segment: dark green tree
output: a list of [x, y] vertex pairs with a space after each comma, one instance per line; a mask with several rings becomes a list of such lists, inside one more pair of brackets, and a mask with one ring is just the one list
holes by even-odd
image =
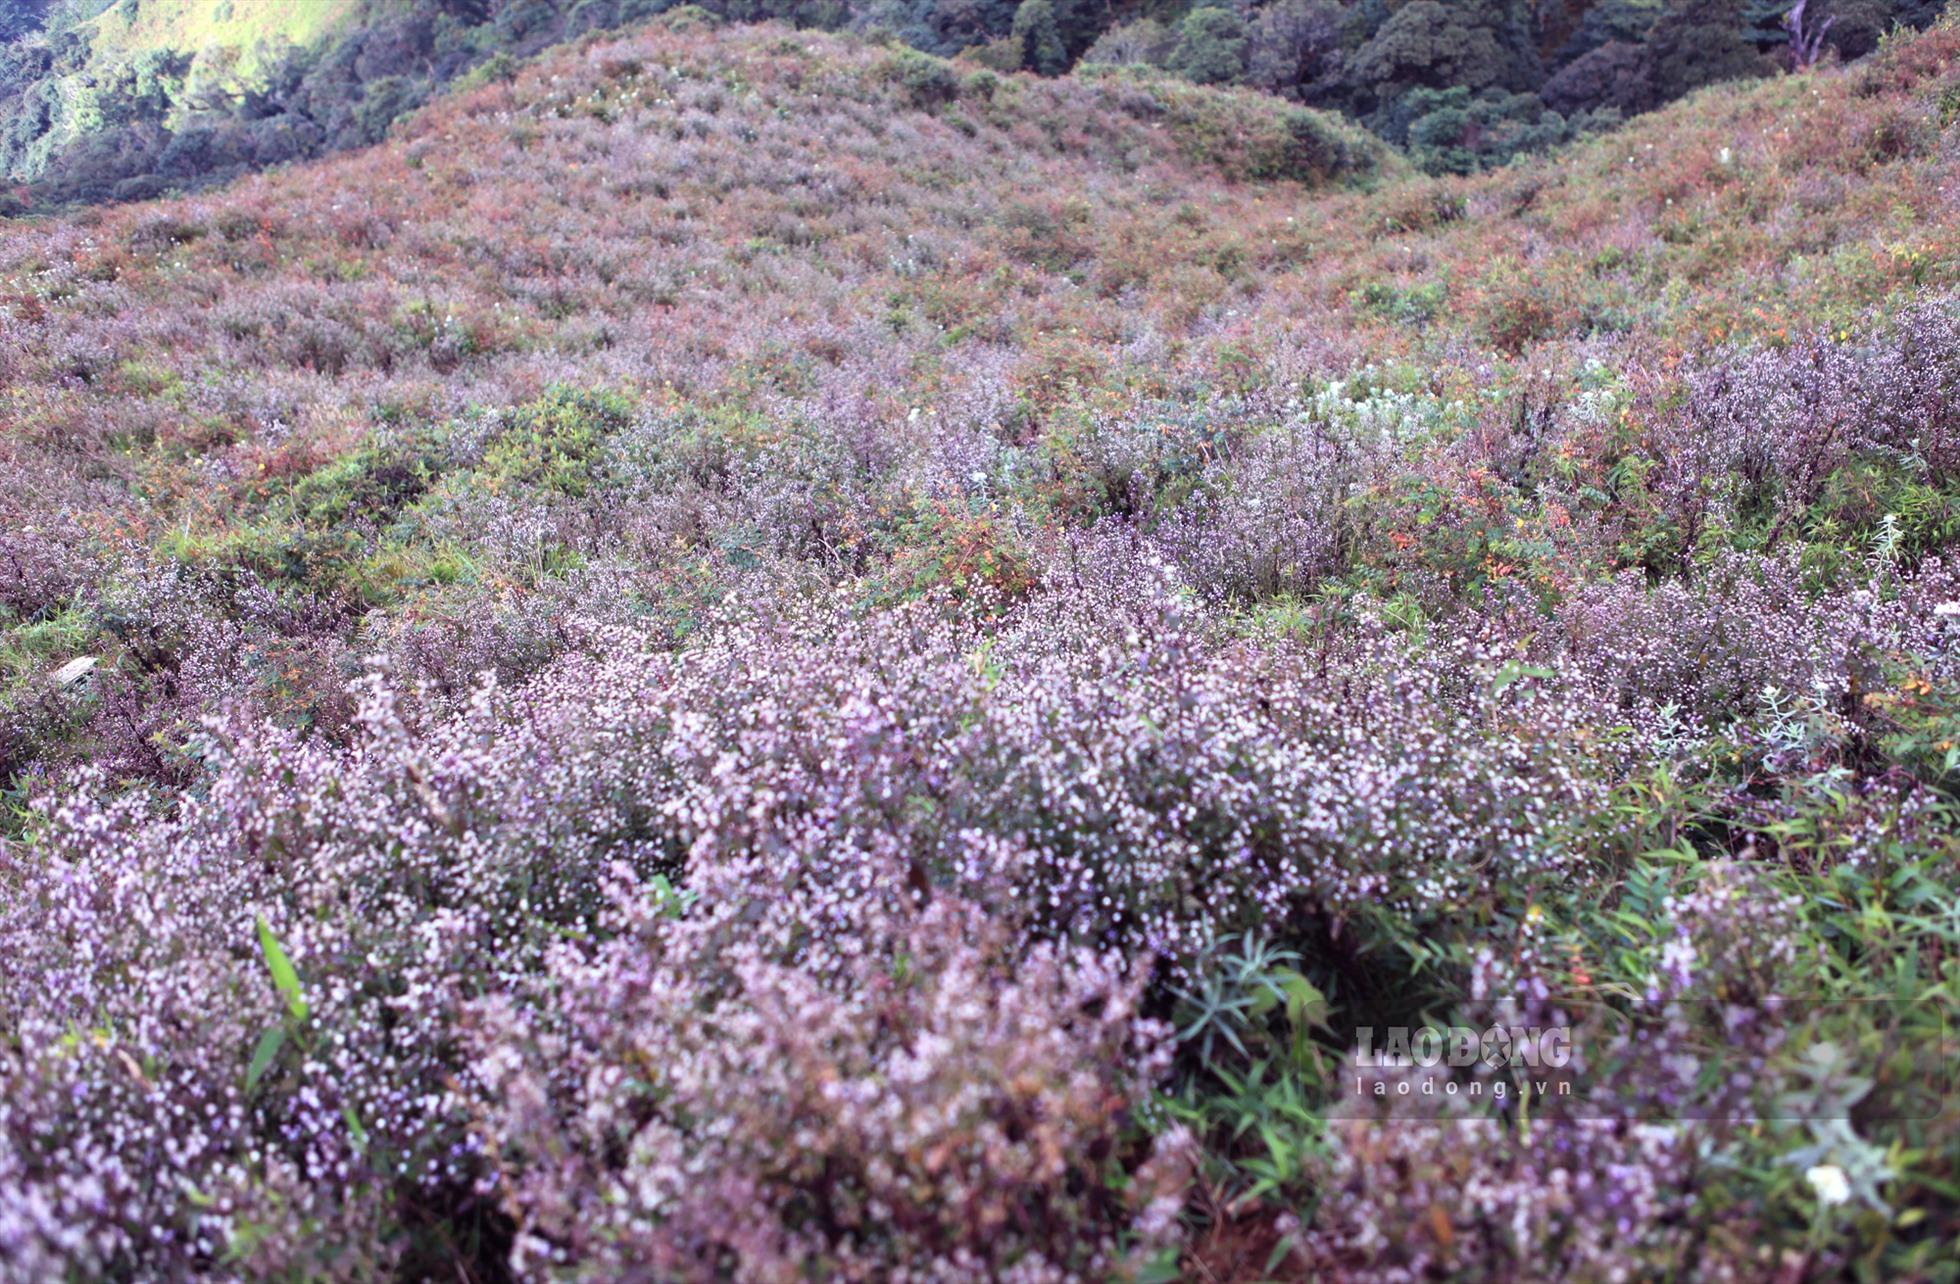
[[1405, 99], [1413, 90], [1464, 88], [1474, 93], [1491, 88], [1535, 90], [1539, 65], [1529, 44], [1528, 29], [1514, 21], [1522, 11], [1507, 0], [1471, 0], [1447, 5], [1438, 0], [1411, 0], [1393, 11], [1347, 62], [1353, 108], [1378, 132], [1398, 143], [1405, 141], [1414, 113]]
[[1536, 36], [1538, 24], [1533, 0], [1477, 0], [1477, 3], [1456, 6], [1468, 20], [1490, 31], [1501, 51], [1505, 62], [1498, 81], [1507, 89], [1519, 92], [1532, 92], [1544, 78], [1545, 68], [1539, 52]]
[[1260, 9], [1248, 28], [1248, 79], [1255, 85], [1270, 92], [1313, 100], [1335, 87], [1344, 64], [1345, 51], [1341, 44], [1342, 9], [1331, 0], [1273, 0]]
[[[891, 11], [910, 13], [909, 18], [889, 22], [892, 27], [903, 32], [907, 40], [922, 50], [946, 56], [996, 40], [1009, 37], [1017, 7], [1014, 0], [910, 0], [889, 5]], [[888, 6], [878, 4], [862, 6], [854, 2], [850, 7], [853, 15], [883, 14]]]
[[1024, 67], [1044, 75], [1058, 75], [1068, 69], [1068, 52], [1059, 28], [1055, 7], [1051, 0], [1022, 0], [1014, 15], [1011, 35], [1021, 46]]
[[1175, 34], [1155, 20], [1146, 18], [1123, 24], [1103, 33], [1084, 56], [1084, 63], [1112, 65], [1161, 65], [1175, 41]]
[[195, 55], [187, 50], [153, 49], [140, 54], [134, 65], [136, 93], [154, 107], [154, 114], [160, 117], [183, 95]]
[[1548, 107], [1567, 116], [1609, 109], [1625, 117], [1653, 107], [1650, 56], [1643, 45], [1616, 40], [1594, 47], [1564, 65], [1541, 86], [1539, 96]]
[[1655, 91], [1663, 103], [1715, 82], [1759, 76], [1775, 66], [1752, 42], [1745, 14], [1734, 0], [1670, 0], [1653, 29], [1648, 42]]
[[1538, 95], [1489, 89], [1475, 95], [1462, 86], [1444, 90], [1418, 89], [1409, 94], [1407, 104], [1414, 118], [1409, 129], [1409, 155], [1421, 169], [1433, 174], [1468, 174], [1507, 163], [1515, 157], [1558, 144], [1571, 136], [1573, 127], [1561, 114], [1547, 109]]
[[[1792, 6], [1792, 0], [1742, 0], [1740, 17], [1745, 38], [1760, 51], [1767, 53], [1780, 53], [1787, 43], [1787, 35], [1782, 20]], [[1811, 9], [1822, 9], [1821, 5], [1812, 4]]]
[[1559, 55], [1566, 63], [1609, 42], [1637, 46], [1644, 44], [1656, 22], [1664, 12], [1666, 0], [1598, 0], [1584, 12], [1574, 34]]
[[1505, 51], [1491, 26], [1477, 20], [1476, 6], [1447, 6], [1436, 0], [1412, 0], [1395, 11], [1350, 60], [1350, 69], [1359, 86], [1379, 100], [1393, 100], [1416, 88], [1465, 87], [1473, 91], [1498, 83], [1506, 72]]
[[1170, 70], [1198, 84], [1236, 84], [1245, 77], [1248, 39], [1244, 20], [1235, 10], [1211, 6], [1193, 9], [1180, 24], [1178, 38], [1167, 60]]
[[1055, 0], [1058, 28], [1071, 61], [1078, 60], [1110, 24], [1112, 11], [1107, 4], [1098, 0]]
[[4, 4], [0, 4], [0, 43], [16, 40], [41, 28], [45, 20], [46, 0], [9, 0]]

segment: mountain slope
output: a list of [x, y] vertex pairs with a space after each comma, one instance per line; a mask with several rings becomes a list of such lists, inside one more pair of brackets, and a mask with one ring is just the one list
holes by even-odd
[[[1947, 22], [1850, 67], [1707, 91], [1557, 154], [1472, 179], [1425, 179], [1339, 119], [1133, 72], [1038, 80], [777, 26], [713, 31], [693, 16], [568, 47], [426, 106], [373, 146], [187, 196], [4, 225], [0, 257], [0, 1277], [668, 1278], [1555, 1278], [1937, 1276], [1951, 1253], [1959, 1150], [1951, 1111], [1923, 1110], [1951, 1005], [1960, 602], [1960, 30]], [[1378, 1063], [1359, 1033], [1428, 1019], [1560, 1029], [1584, 1048], [1584, 1107], [1535, 1106], [1529, 1130], [1456, 1099], [1391, 1098], [1450, 1069]]]
[[[656, 388], [754, 413], [790, 388], [904, 409], [936, 386], [958, 386], [1022, 418], [1110, 359], [1120, 311], [1136, 326], [1169, 309], [1174, 330], [1248, 285], [1243, 260], [1268, 253], [1250, 233], [1201, 245], [1194, 229], [1279, 223], [1302, 190], [1289, 183], [1212, 186], [1219, 175], [1386, 166], [1384, 151], [1360, 132], [1250, 96], [1118, 81], [1101, 88], [981, 74], [964, 81], [925, 57], [774, 33], [606, 43], [428, 112], [389, 146], [294, 174], [259, 178], [205, 201], [129, 209], [11, 240], [10, 418], [49, 460], [110, 460], [158, 518], [181, 500], [225, 507], [335, 453], [368, 429], [376, 406], [522, 402], [555, 377]], [[1211, 190], [1204, 209], [1178, 195]]]
[[198, 110], [224, 111], [239, 95], [259, 91], [296, 50], [314, 49], [387, 14], [386, 6], [373, 0], [314, 0], [301, 4], [242, 4], [232, 0], [148, 0], [140, 4], [101, 4], [63, 15], [51, 38], [37, 29], [5, 47], [0, 69], [0, 113], [6, 125], [0, 148], [0, 174], [18, 184], [42, 179], [56, 169], [81, 166], [76, 148], [96, 135], [147, 122], [159, 129], [183, 127]]
[[235, 0], [144, 0], [135, 6], [111, 5], [89, 20], [71, 27], [88, 38], [91, 60], [90, 70], [98, 73], [114, 62], [130, 60], [155, 51], [187, 51], [213, 62], [227, 62], [240, 76], [250, 76], [268, 54], [285, 45], [307, 46], [386, 15], [386, 0], [322, 0], [301, 4], [240, 4]]

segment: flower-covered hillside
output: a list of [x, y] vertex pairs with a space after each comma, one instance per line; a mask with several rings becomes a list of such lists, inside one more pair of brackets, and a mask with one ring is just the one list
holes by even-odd
[[[424, 109], [379, 146], [192, 198], [8, 226], [0, 252], [0, 1276], [150, 1278], [1322, 1279], [1941, 1278], [1960, 1231], [1955, 1117], [1937, 1094], [1954, 974], [1960, 703], [1960, 317], [1959, 30], [1943, 24], [1851, 66], [1709, 91], [1561, 154], [1469, 179], [1432, 180], [1333, 117], [1132, 72], [1045, 81], [782, 28], [704, 32], [685, 17], [618, 38], [592, 39]], [[1585, 1108], [1531, 1116], [1353, 1094], [1421, 1069], [1367, 1064], [1361, 1028], [1485, 1021], [1504, 1009], [1578, 1032]]]

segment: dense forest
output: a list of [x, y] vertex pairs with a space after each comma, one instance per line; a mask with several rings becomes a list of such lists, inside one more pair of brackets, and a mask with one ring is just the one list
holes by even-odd
[[395, 118], [462, 74], [507, 75], [512, 61], [567, 39], [664, 15], [681, 22], [775, 21], [899, 40], [927, 54], [1048, 75], [1105, 67], [1147, 68], [1206, 85], [1244, 85], [1360, 120], [1432, 173], [1470, 173], [1609, 125], [1711, 83], [1869, 53], [1887, 30], [1931, 22], [1939, 0], [1560, 0], [1230, 0], [1192, 5], [1176, 0], [720, 0], [681, 6], [670, 0], [325, 0], [289, 8], [309, 21], [260, 23], [251, 42], [198, 43], [199, 16], [215, 31], [258, 0], [19, 0], [0, 24], [0, 172], [19, 186], [0, 201], [15, 209], [146, 196], [379, 139]]

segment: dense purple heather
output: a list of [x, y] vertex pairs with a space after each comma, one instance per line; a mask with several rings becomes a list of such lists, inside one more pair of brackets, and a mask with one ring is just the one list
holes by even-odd
[[[373, 151], [201, 197], [6, 231], [0, 525], [0, 1279], [1515, 1280], [1938, 1278], [1960, 1232], [1960, 1123], [1906, 1112], [1959, 989], [1953, 797], [1960, 759], [1960, 310], [1940, 248], [1959, 245], [1950, 25], [1854, 68], [1707, 93], [1580, 150], [1469, 181], [1409, 180], [1377, 156], [1362, 192], [1267, 178], [1256, 160], [1291, 137], [1252, 94], [1006, 78], [791, 32], [629, 35], [441, 104]], [[1587, 1108], [1524, 1119], [1434, 1097], [1351, 1100], [1355, 1080], [1417, 1084], [1438, 1070], [1357, 1063], [1356, 1028], [1507, 1011], [1580, 1030]], [[1785, 168], [1770, 149], [1801, 110], [1856, 123]], [[1657, 139], [1698, 156], [1719, 135], [1749, 160], [1629, 164]], [[1895, 1000], [1779, 1020], [1773, 997]], [[1757, 303], [1765, 278], [1785, 283], [1790, 315]]]

